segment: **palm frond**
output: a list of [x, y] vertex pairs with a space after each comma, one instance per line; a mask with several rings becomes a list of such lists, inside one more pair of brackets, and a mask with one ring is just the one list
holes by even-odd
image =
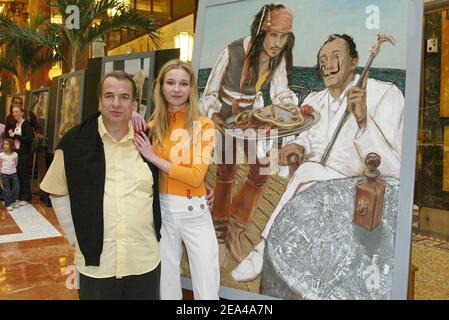
[[[49, 23], [48, 15], [38, 15], [26, 27], [22, 28], [17, 25], [7, 16], [3, 14], [0, 15], [0, 44], [6, 43], [10, 46], [14, 45], [22, 56], [23, 63], [28, 66], [35, 66], [34, 53], [44, 48], [48, 48], [52, 53], [51, 59], [62, 60], [74, 68], [79, 55], [86, 48], [96, 39], [105, 37], [111, 31], [123, 29], [142, 31], [148, 35], [157, 48], [159, 47], [160, 35], [158, 30], [160, 26], [154, 17], [142, 15], [139, 11], [128, 7], [117, 0], [49, 0], [49, 5], [60, 13], [63, 20], [62, 24]], [[64, 22], [72, 13], [65, 10], [70, 5], [76, 5], [79, 10], [80, 28], [69, 29]], [[72, 63], [68, 62], [63, 53], [68, 49], [72, 51]], [[108, 10], [114, 8], [118, 13], [111, 17], [108, 16]], [[30, 54], [29, 58], [23, 57]]]
[[2, 66], [10, 71], [19, 78], [21, 82], [26, 80], [26, 78], [34, 70], [41, 65], [63, 59], [63, 54], [53, 54], [53, 48], [58, 42], [55, 38], [54, 34], [48, 32], [49, 26], [49, 15], [38, 14], [23, 27], [16, 25], [7, 15], [0, 15], [0, 44], [7, 46], [7, 50], [2, 58]]
[[50, 15], [48, 14], [41, 14], [39, 13], [35, 15], [34, 18], [29, 21], [28, 25], [31, 30], [35, 30], [36, 31], [42, 26], [46, 25], [49, 21]]
[[0, 44], [2, 44], [14, 41], [21, 38], [26, 39], [26, 38], [30, 38], [30, 34], [29, 33], [25, 31], [13, 22], [11, 18], [7, 15], [2, 13], [1, 15], [0, 13]]
[[0, 71], [7, 70], [12, 73], [12, 74], [17, 75], [17, 72], [15, 67], [12, 61], [11, 62], [8, 58], [2, 57], [0, 57]]
[[124, 9], [117, 14], [107, 19], [102, 20], [99, 25], [96, 25], [88, 29], [84, 38], [85, 44], [87, 44], [100, 37], [102, 38], [110, 31], [123, 29], [144, 31], [150, 38], [157, 48], [160, 46], [160, 35], [159, 30], [160, 24], [152, 16], [148, 17], [144, 16], [135, 10], [130, 10]]
[[131, 10], [125, 7], [120, 9], [119, 13], [113, 16], [106, 20], [101, 21], [105, 24], [104, 26], [113, 29], [117, 29], [124, 28], [141, 30], [146, 32], [155, 45], [159, 46], [160, 36], [159, 30], [160, 26], [159, 22], [152, 16], [145, 16], [136, 10]]

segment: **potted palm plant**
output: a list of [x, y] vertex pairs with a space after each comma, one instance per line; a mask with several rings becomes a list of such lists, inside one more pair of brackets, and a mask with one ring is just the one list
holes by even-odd
[[[120, 1], [116, 0], [54, 0], [51, 5], [62, 17], [62, 24], [51, 23], [48, 30], [51, 34], [53, 44], [53, 48], [60, 56], [64, 57], [63, 51], [66, 49], [70, 50], [71, 54], [67, 62], [70, 67], [71, 71], [75, 71], [77, 63], [83, 50], [87, 48], [90, 44], [100, 38], [104, 39], [107, 33], [116, 30], [124, 29], [133, 30], [140, 30], [146, 32], [157, 48], [158, 46], [159, 34], [158, 32], [159, 24], [154, 17], [142, 14], [138, 10], [129, 7]], [[76, 5], [79, 10], [79, 28], [74, 28], [66, 24], [67, 19], [73, 19], [74, 12], [65, 9], [71, 5]], [[112, 10], [114, 14], [109, 14]]]
[[[38, 15], [24, 26], [19, 26], [5, 14], [0, 15], [0, 45], [6, 44], [8, 48], [0, 59], [0, 68], [10, 70], [17, 78], [21, 92], [35, 65], [59, 60], [63, 60], [70, 68], [71, 72], [75, 71], [77, 63], [84, 49], [99, 38], [103, 39], [111, 31], [124, 29], [144, 31], [158, 48], [159, 37], [159, 24], [154, 17], [143, 14], [137, 10], [129, 7], [118, 0], [52, 0], [50, 5], [62, 18], [62, 23], [51, 23], [49, 15]], [[75, 28], [67, 23], [67, 20], [79, 19]], [[73, 16], [74, 12], [66, 9], [70, 6], [76, 6], [78, 12]], [[67, 57], [66, 52], [72, 53]], [[109, 14], [112, 10], [114, 14]]]
[[0, 54], [0, 69], [9, 71], [12, 75], [15, 81], [15, 92], [25, 92], [26, 88], [26, 84], [30, 79], [32, 72], [41, 66], [62, 59], [58, 55], [54, 55], [46, 43], [36, 40], [36, 37], [45, 37], [45, 31], [42, 31], [49, 17], [48, 15], [37, 15], [28, 21], [25, 25], [21, 26], [17, 25], [8, 15], [0, 14], [0, 45], [4, 47]]

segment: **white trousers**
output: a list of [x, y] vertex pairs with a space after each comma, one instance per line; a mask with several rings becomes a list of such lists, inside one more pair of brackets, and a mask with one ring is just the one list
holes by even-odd
[[161, 194], [160, 197], [162, 221], [160, 247], [161, 267], [160, 296], [162, 300], [182, 300], [182, 295], [180, 267], [182, 255], [182, 241], [186, 245], [194, 295], [195, 299], [206, 300], [219, 300], [218, 294], [220, 282], [220, 276], [218, 250], [218, 245], [210, 213], [204, 196], [190, 198], [165, 194]]

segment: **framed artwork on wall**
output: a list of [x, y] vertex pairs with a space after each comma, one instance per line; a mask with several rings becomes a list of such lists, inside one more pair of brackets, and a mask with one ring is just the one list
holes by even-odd
[[[200, 0], [195, 35], [195, 46], [192, 64], [197, 72], [201, 113], [224, 124], [223, 133], [218, 134], [215, 163], [210, 166], [206, 179], [208, 184], [215, 187], [215, 206], [212, 213], [220, 250], [221, 279], [220, 296], [227, 299], [255, 298], [310, 299], [406, 299], [410, 256], [411, 226], [415, 167], [421, 52], [423, 6], [420, 0], [353, 0], [285, 0], [271, 6], [269, 2], [250, 0]], [[233, 159], [237, 169], [229, 174], [222, 160], [227, 152], [244, 140], [257, 142], [257, 149], [245, 149], [246, 159]], [[182, 263], [183, 286], [192, 288], [188, 263]], [[242, 129], [257, 133], [248, 136], [240, 134]], [[216, 178], [228, 174], [225, 182]]]
[[54, 150], [60, 140], [69, 130], [82, 121], [82, 114], [84, 93], [85, 71], [83, 70], [61, 75], [57, 80], [57, 94], [56, 101], [55, 120], [52, 146], [52, 150]]
[[[138, 111], [147, 121], [152, 111], [146, 106], [151, 105], [151, 91], [153, 86], [153, 82], [161, 66], [169, 60], [179, 58], [179, 49], [167, 49], [135, 54], [131, 54], [101, 57], [89, 59], [85, 77], [86, 79], [84, 100], [90, 102], [83, 107], [83, 120], [98, 111], [98, 99], [97, 86], [104, 74], [113, 70], [125, 70], [134, 74], [139, 88], [142, 86], [142, 90], [138, 89], [137, 102], [134, 103], [134, 110]], [[145, 73], [148, 68], [150, 73], [141, 78], [142, 73], [135, 70], [141, 70]], [[128, 58], [129, 62], [125, 63]]]
[[[45, 135], [46, 134], [48, 125], [48, 121], [50, 102], [50, 87], [45, 87], [37, 89], [30, 91], [28, 102], [27, 110], [32, 110], [36, 117]], [[47, 137], [44, 138], [47, 140]]]
[[140, 53], [133, 53], [129, 54], [104, 57], [102, 59], [101, 75], [117, 70], [122, 70], [132, 75], [137, 87], [137, 98], [132, 108], [147, 120], [151, 112], [152, 101], [151, 100], [155, 69], [156, 58], [155, 51], [150, 52]]

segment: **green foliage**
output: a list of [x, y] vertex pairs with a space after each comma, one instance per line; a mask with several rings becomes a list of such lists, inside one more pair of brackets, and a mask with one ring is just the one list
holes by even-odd
[[50, 63], [61, 59], [62, 58], [54, 54], [47, 44], [48, 40], [45, 32], [41, 32], [40, 29], [44, 28], [48, 19], [48, 15], [38, 15], [31, 19], [22, 27], [14, 23], [8, 15], [0, 14], [0, 45], [6, 46], [0, 58], [0, 70], [6, 69], [14, 75], [18, 84], [17, 91], [24, 91], [26, 83], [29, 79], [32, 72], [44, 64]]
[[[8, 48], [4, 55], [0, 57], [0, 68], [9, 70], [22, 81], [27, 81], [32, 70], [43, 64], [61, 60], [71, 67], [71, 71], [75, 71], [77, 61], [84, 50], [95, 40], [105, 38], [106, 34], [112, 31], [124, 29], [142, 31], [146, 33], [157, 47], [159, 46], [159, 25], [153, 16], [145, 16], [137, 10], [128, 7], [116, 0], [52, 0], [49, 5], [62, 16], [63, 24], [51, 23], [49, 15], [38, 15], [31, 20], [23, 27], [15, 24], [8, 15], [0, 14], [0, 45], [6, 44]], [[79, 29], [73, 29], [67, 28], [65, 21], [70, 18], [73, 12], [66, 13], [66, 8], [70, 5], [76, 5], [79, 9]], [[117, 14], [108, 17], [108, 10], [115, 9]], [[72, 58], [67, 59], [65, 54], [69, 49]]]
[[[78, 55], [94, 41], [99, 38], [104, 38], [107, 33], [116, 30], [124, 29], [145, 31], [156, 46], [158, 46], [159, 36], [158, 30], [159, 25], [153, 16], [145, 16], [138, 11], [122, 4], [117, 0], [102, 0], [98, 1], [92, 0], [54, 0], [52, 4], [62, 16], [63, 24], [51, 24], [49, 30], [53, 34], [58, 38], [58, 53], [61, 54], [61, 50], [67, 47], [71, 49], [73, 57], [71, 63], [73, 72], [75, 70], [76, 62]], [[70, 5], [77, 5], [79, 9], [80, 23], [80, 29], [68, 29], [65, 22], [73, 12], [66, 13], [66, 8]], [[115, 8], [117, 13], [111, 17], [108, 16], [108, 10]]]

